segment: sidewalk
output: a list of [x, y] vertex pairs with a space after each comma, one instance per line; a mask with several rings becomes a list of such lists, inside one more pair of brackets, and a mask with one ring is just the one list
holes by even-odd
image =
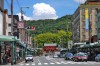
[[[0, 65], [1, 66], [12, 66], [11, 64], [12, 63], [9, 63], [5, 65]], [[24, 61], [18, 63], [14, 65], [12, 65], [15, 66], [19, 64], [24, 63]]]

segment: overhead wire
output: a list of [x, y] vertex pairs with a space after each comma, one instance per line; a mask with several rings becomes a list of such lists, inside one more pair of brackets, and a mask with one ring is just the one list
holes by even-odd
[[6, 3], [8, 8], [11, 10], [10, 3], [9, 4], [8, 0], [5, 0]]

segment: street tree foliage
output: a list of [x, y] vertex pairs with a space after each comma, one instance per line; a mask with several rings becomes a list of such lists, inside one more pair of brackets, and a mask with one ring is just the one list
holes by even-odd
[[[37, 41], [38, 47], [43, 47], [43, 44], [46, 43], [55, 43], [59, 44], [66, 43], [66, 42], [71, 40], [72, 33], [70, 32], [66, 32], [62, 30], [60, 30], [56, 33], [51, 33], [49, 32], [37, 35], [35, 38], [36, 39], [32, 41], [38, 40]], [[33, 39], [34, 39], [34, 38], [33, 37]]]

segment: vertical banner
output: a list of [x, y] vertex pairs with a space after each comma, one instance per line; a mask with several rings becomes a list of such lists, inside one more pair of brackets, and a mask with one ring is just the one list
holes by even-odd
[[89, 17], [88, 8], [86, 8], [85, 11], [85, 25], [86, 31], [89, 31]]

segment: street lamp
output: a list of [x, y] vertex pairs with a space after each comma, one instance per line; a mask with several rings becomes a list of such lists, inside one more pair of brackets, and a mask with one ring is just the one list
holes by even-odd
[[[28, 9], [29, 7], [21, 7], [21, 22], [23, 22], [24, 25], [24, 28], [21, 29], [19, 29], [22, 35], [21, 35], [21, 40], [23, 40], [24, 41], [24, 43], [27, 43], [25, 41], [27, 37], [25, 36], [26, 35], [26, 32], [25, 29], [24, 29], [25, 28], [25, 22], [22, 21], [24, 20], [23, 15], [24, 14], [23, 8], [27, 8]], [[27, 54], [27, 44], [26, 45], [25, 53]], [[22, 36], [23, 35], [23, 36]], [[24, 39], [24, 40], [23, 39]]]
[[24, 12], [22, 9], [25, 8], [29, 9], [31, 7], [21, 7], [21, 20], [22, 22], [24, 20], [23, 16]]

